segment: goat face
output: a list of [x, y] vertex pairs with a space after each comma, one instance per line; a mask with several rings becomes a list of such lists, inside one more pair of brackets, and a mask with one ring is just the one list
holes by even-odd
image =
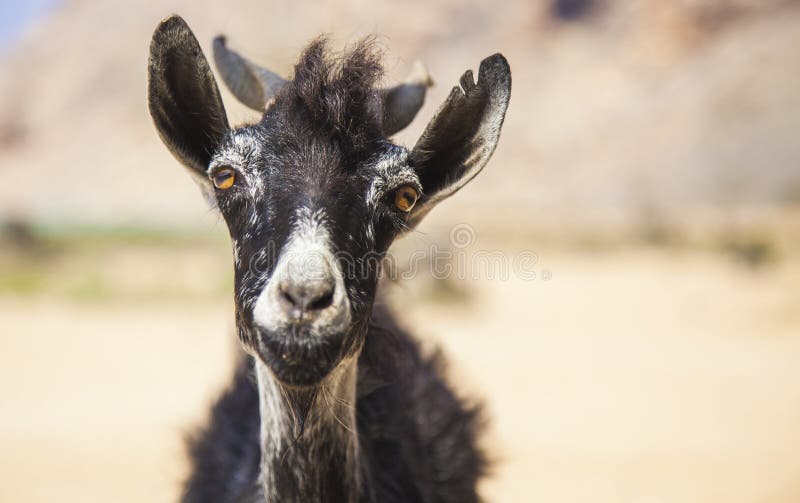
[[259, 124], [232, 130], [218, 147], [209, 164], [209, 177], [235, 177], [231, 187], [215, 190], [215, 201], [227, 224], [233, 242], [235, 262], [235, 286], [239, 333], [246, 346], [270, 366], [280, 381], [296, 385], [313, 384], [327, 374], [344, 357], [355, 354], [360, 346], [376, 289], [381, 259], [392, 240], [408, 225], [409, 213], [397, 207], [407, 203], [402, 194], [421, 192], [420, 180], [407, 161], [406, 149], [381, 141], [355, 156], [345, 155], [341, 146], [329, 138], [318, 138], [313, 128], [297, 127], [296, 117], [286, 117], [278, 101]]
[[[483, 60], [476, 84], [470, 71], [465, 73], [411, 151], [391, 143], [386, 136], [408, 121], [408, 111], [390, 117], [399, 100], [374, 87], [380, 75], [380, 64], [367, 43], [335, 61], [326, 55], [324, 41], [314, 41], [301, 58], [292, 81], [283, 81], [257, 124], [230, 129], [214, 78], [196, 39], [181, 18], [171, 16], [156, 29], [151, 45], [148, 96], [151, 115], [164, 143], [189, 170], [226, 221], [234, 246], [236, 315], [239, 335], [246, 349], [266, 364], [282, 384], [312, 387], [361, 348], [376, 291], [381, 259], [394, 239], [417, 223], [436, 203], [458, 190], [481, 170], [495, 149], [510, 96], [510, 69], [501, 54]], [[235, 54], [234, 61], [252, 64]]]

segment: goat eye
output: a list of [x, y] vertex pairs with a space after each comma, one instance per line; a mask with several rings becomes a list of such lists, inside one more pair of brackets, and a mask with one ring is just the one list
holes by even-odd
[[414, 206], [419, 196], [418, 190], [411, 186], [405, 186], [395, 190], [394, 201], [396, 208], [403, 212], [409, 212]]
[[224, 167], [217, 171], [212, 175], [212, 179], [213, 183], [216, 188], [224, 190], [229, 188], [233, 186], [236, 176], [235, 172], [232, 168]]

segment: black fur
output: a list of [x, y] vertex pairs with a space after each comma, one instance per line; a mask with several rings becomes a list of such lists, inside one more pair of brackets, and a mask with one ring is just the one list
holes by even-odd
[[348, 151], [366, 150], [372, 144], [383, 140], [381, 103], [375, 89], [383, 74], [383, 68], [380, 62], [381, 55], [374, 40], [369, 38], [359, 41], [347, 52], [337, 58], [332, 56], [327, 48], [327, 40], [321, 36], [306, 48], [294, 70], [294, 77], [276, 98], [277, 103], [285, 99], [293, 105], [294, 120], [302, 124], [313, 124], [315, 128], [325, 130]]
[[210, 68], [194, 35], [181, 18], [174, 16], [164, 20], [154, 34], [150, 47], [148, 94], [149, 109], [161, 138], [176, 157], [188, 167], [204, 174], [214, 150], [229, 129], [224, 107]]
[[[510, 95], [510, 69], [499, 53], [482, 61], [477, 81], [467, 71], [411, 151], [390, 142], [384, 132], [383, 94], [375, 89], [383, 72], [374, 42], [366, 38], [341, 55], [330, 54], [323, 39], [314, 40], [301, 57], [290, 80], [280, 89], [258, 123], [230, 130], [214, 79], [191, 31], [181, 19], [174, 16], [158, 26], [151, 45], [148, 103], [160, 136], [177, 158], [189, 168], [224, 217], [233, 241], [235, 257], [235, 304], [238, 335], [249, 355], [240, 361], [231, 387], [213, 407], [209, 424], [190, 443], [191, 470], [183, 502], [329, 501], [392, 502], [477, 502], [476, 484], [487, 465], [476, 443], [482, 422], [478, 408], [458, 399], [444, 381], [440, 355], [423, 356], [416, 342], [396, 326], [385, 312], [373, 309], [380, 273], [380, 261], [393, 241], [417, 222], [437, 203], [460, 188], [483, 168], [496, 146]], [[265, 295], [282, 252], [312, 212], [323, 215], [323, 237], [302, 238], [322, 240], [340, 274], [338, 291], [346, 294], [347, 325], [296, 323], [289, 328], [257, 321], [255, 304], [272, 298]], [[422, 195], [412, 211], [403, 211], [393, 203], [396, 190], [410, 186]], [[221, 168], [235, 173], [233, 186], [218, 190], [210, 181]], [[348, 394], [332, 404], [320, 400], [328, 385]], [[293, 440], [286, 423], [290, 418], [297, 435]], [[346, 425], [334, 410], [350, 413]], [[254, 367], [260, 382], [254, 383]]]
[[[357, 422], [365, 485], [359, 501], [376, 503], [433, 502], [471, 503], [479, 501], [476, 491], [477, 482], [487, 469], [486, 457], [475, 442], [485, 424], [479, 406], [458, 399], [443, 379], [444, 364], [440, 354], [423, 356], [413, 338], [396, 326], [391, 316], [384, 312], [375, 312], [359, 360]], [[256, 502], [261, 495], [258, 481], [259, 457], [259, 416], [257, 391], [252, 372], [253, 363], [251, 357], [243, 357], [237, 367], [233, 383], [213, 407], [207, 426], [190, 441], [191, 475], [185, 486], [183, 503]]]
[[260, 424], [258, 391], [252, 371], [253, 363], [251, 357], [242, 355], [237, 365], [232, 383], [212, 408], [208, 425], [203, 431], [199, 431], [189, 439], [189, 457], [192, 463], [190, 477], [186, 482], [182, 502], [245, 502], [260, 491], [258, 481], [260, 454], [259, 432]]

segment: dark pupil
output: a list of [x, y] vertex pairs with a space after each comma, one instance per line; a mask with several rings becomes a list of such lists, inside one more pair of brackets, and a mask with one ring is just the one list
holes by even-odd
[[231, 173], [229, 173], [225, 172], [225, 173], [218, 174], [215, 178], [218, 185], [222, 184], [232, 176]]
[[401, 197], [407, 202], [411, 205], [414, 201], [413, 194], [409, 191], [404, 191], [401, 193]]

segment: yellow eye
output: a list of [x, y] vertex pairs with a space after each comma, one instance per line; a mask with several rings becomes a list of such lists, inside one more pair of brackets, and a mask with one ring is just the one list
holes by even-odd
[[405, 186], [395, 190], [394, 203], [397, 208], [398, 209], [403, 212], [409, 212], [414, 206], [419, 196], [418, 190], [411, 186]]
[[236, 176], [235, 172], [232, 168], [224, 167], [215, 172], [212, 177], [213, 183], [216, 188], [224, 190], [229, 188], [233, 186]]

